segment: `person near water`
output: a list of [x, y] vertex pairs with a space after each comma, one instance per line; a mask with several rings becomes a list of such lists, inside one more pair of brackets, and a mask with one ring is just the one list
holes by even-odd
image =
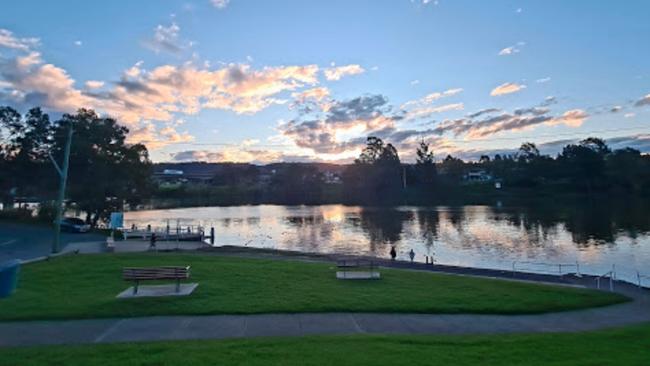
[[412, 248], [409, 253], [409, 256], [412, 263], [414, 261], [415, 253]]
[[150, 249], [156, 249], [156, 242], [157, 238], [156, 237], [156, 233], [152, 233], [150, 239]]
[[396, 259], [397, 254], [394, 246], [392, 246], [390, 252], [391, 259], [394, 260]]

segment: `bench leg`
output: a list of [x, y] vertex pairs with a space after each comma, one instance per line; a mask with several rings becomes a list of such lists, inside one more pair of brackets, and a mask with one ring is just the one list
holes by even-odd
[[179, 293], [180, 291], [180, 279], [177, 279], [176, 288], [176, 292]]
[[133, 294], [136, 295], [138, 291], [138, 289], [139, 281], [135, 281], [135, 284], [133, 290]]

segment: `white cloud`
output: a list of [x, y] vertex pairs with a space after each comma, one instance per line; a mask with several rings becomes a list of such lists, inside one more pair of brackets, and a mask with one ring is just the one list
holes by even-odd
[[79, 40], [75, 40], [77, 41], [74, 41], [74, 45], [77, 46], [82, 46], [83, 42]]
[[0, 47], [3, 47], [23, 51], [28, 51], [34, 47], [38, 46], [40, 40], [37, 38], [18, 38], [13, 35], [13, 32], [9, 31], [10, 30], [0, 28]]
[[636, 114], [632, 112], [624, 114], [624, 118], [632, 118], [636, 116]]
[[157, 53], [166, 52], [174, 54], [178, 54], [187, 48], [192, 47], [192, 42], [182, 41], [179, 36], [181, 28], [173, 21], [169, 26], [164, 26], [160, 24], [154, 29], [154, 34], [152, 38], [144, 42], [144, 45], [148, 48]]
[[552, 79], [549, 77], [543, 77], [545, 78], [540, 78], [535, 81], [538, 83], [545, 83], [550, 81]]
[[420, 80], [416, 79], [414, 81], [413, 79], [410, 83], [410, 85], [416, 85], [420, 83]]
[[325, 69], [324, 70], [324, 74], [327, 80], [334, 81], [339, 80], [343, 77], [349, 75], [354, 75], [363, 73], [366, 70], [358, 64], [351, 64], [343, 66], [335, 67], [335, 66]]
[[88, 89], [97, 89], [102, 88], [105, 84], [103, 81], [91, 80], [85, 82], [85, 87]]
[[230, 1], [231, 0], [210, 0], [210, 2], [215, 8], [220, 9], [226, 8], [229, 5]]
[[512, 55], [521, 52], [521, 47], [525, 46], [525, 42], [518, 42], [516, 45], [510, 46], [502, 49], [498, 54], [500, 56]]
[[499, 96], [514, 93], [526, 88], [526, 86], [520, 84], [507, 82], [507, 83], [502, 84], [493, 89], [490, 94], [492, 96]]

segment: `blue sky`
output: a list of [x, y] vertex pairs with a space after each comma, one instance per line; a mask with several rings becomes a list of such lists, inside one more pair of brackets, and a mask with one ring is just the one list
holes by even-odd
[[412, 159], [415, 145], [423, 139], [431, 143], [439, 158], [448, 153], [469, 157], [486, 152], [507, 151], [526, 141], [534, 141], [551, 153], [557, 152], [558, 142], [595, 135], [607, 138], [618, 146], [629, 145], [650, 153], [650, 47], [648, 41], [650, 34], [650, 3], [643, 1], [462, 1], [458, 0], [310, 1], [197, 0], [189, 1], [67, 1], [51, 2], [23, 0], [4, 7], [0, 17], [0, 103], [24, 110], [38, 104], [54, 114], [89, 107], [116, 118], [131, 129], [130, 141], [147, 143], [154, 161], [204, 160], [209, 161], [348, 161], [358, 153], [366, 136], [375, 135], [395, 144], [404, 160]]

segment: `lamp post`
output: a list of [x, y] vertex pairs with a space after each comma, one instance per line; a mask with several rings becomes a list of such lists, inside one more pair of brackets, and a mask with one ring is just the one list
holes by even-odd
[[60, 230], [63, 212], [63, 200], [64, 202], [68, 173], [70, 152], [73, 130], [71, 122], [68, 131], [62, 166], [61, 168], [54, 159], [51, 154], [49, 156], [59, 175], [60, 183], [56, 206], [56, 215], [54, 225], [52, 248], [52, 253], [58, 253], [60, 250]]

